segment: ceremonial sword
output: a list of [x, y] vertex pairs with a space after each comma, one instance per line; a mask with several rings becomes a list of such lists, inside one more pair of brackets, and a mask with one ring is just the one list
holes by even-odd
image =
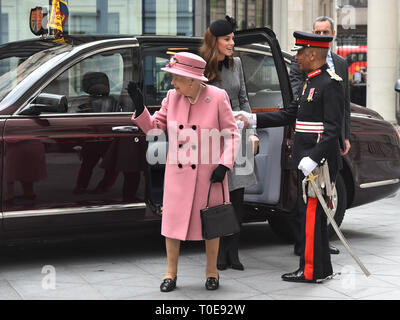
[[350, 246], [333, 218], [330, 213], [327, 205], [320, 190], [314, 180], [320, 175], [315, 175], [312, 173], [305, 178], [306, 181], [310, 182], [313, 189], [328, 219], [337, 235], [349, 253], [357, 263], [367, 277], [371, 275], [370, 273], [364, 265], [359, 258], [354, 252]]

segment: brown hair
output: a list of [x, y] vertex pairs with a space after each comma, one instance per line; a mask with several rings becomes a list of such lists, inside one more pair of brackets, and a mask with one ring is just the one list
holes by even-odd
[[[212, 34], [208, 27], [204, 34], [202, 45], [200, 49], [199, 54], [207, 63], [204, 75], [209, 79], [209, 83], [217, 82], [221, 81], [218, 68], [218, 54], [219, 52], [217, 46], [217, 37]], [[233, 70], [234, 64], [233, 56], [230, 56], [230, 67], [231, 65]]]

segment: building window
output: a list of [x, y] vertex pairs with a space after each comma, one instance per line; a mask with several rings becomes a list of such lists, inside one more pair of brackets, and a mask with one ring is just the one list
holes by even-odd
[[232, 16], [236, 19], [238, 26], [238, 30], [263, 27], [272, 27], [272, 0], [207, 0], [207, 25], [209, 26], [211, 22], [219, 19], [223, 19], [227, 15]]
[[[202, 0], [84, 0], [68, 0], [69, 10], [69, 17], [64, 27], [64, 33], [72, 35], [89, 34], [132, 34], [136, 35], [145, 34], [176, 35], [194, 36], [194, 3], [200, 4]], [[30, 9], [39, 6], [51, 8], [52, 0], [25, 0], [21, 1], [9, 0], [0, 0], [0, 43], [25, 39], [33, 37], [28, 25]], [[232, 6], [239, 1], [231, 1], [231, 16], [235, 14], [236, 8]], [[198, 17], [196, 17], [197, 21], [204, 19], [200, 12]], [[221, 12], [223, 17], [226, 12], [225, 6]], [[22, 1], [25, 5], [18, 5]]]
[[146, 34], [156, 34], [156, 0], [146, 0], [148, 1], [143, 1], [143, 14], [142, 12], [143, 18], [143, 33]]
[[348, 5], [358, 8], [367, 8], [368, 6], [368, 0], [339, 0], [338, 3], [339, 6], [342, 7]]
[[67, 23], [64, 28], [70, 34], [140, 34], [142, 29], [141, 10], [141, 4], [142, 0], [124, 0], [120, 1], [110, 0], [69, 0], [69, 10], [70, 14]]
[[0, 12], [0, 43], [4, 43], [8, 42], [8, 24], [9, 26], [8, 19], [8, 13], [1, 13], [1, 10]]
[[193, 0], [143, 0], [143, 33], [146, 34], [173, 35], [178, 35], [193, 36], [194, 13], [193, 10]]

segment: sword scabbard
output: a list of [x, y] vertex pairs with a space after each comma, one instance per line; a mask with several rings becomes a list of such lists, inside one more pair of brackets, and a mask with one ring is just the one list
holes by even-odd
[[361, 269], [367, 277], [371, 275], [367, 268], [364, 265], [359, 258], [354, 252], [347, 241], [343, 234], [337, 225], [334, 219], [330, 213], [327, 205], [324, 199], [320, 190], [316, 184], [311, 178], [309, 181], [313, 189], [316, 194], [319, 201], [323, 209], [323, 210], [337, 235], [346, 249], [360, 267]]

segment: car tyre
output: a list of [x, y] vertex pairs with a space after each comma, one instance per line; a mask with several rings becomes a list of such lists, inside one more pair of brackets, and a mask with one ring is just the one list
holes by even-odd
[[[345, 213], [347, 206], [347, 197], [346, 186], [343, 177], [339, 173], [336, 180], [336, 181], [333, 199], [334, 203], [336, 207], [336, 210], [331, 211], [331, 213], [334, 217], [336, 224], [340, 227], [344, 218]], [[328, 220], [328, 233], [330, 238], [332, 238], [336, 234], [333, 228], [329, 222]]]

